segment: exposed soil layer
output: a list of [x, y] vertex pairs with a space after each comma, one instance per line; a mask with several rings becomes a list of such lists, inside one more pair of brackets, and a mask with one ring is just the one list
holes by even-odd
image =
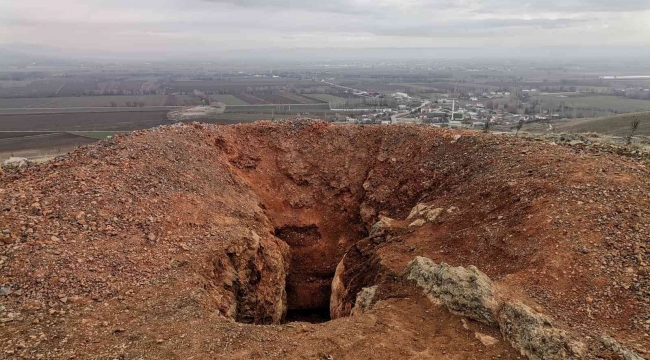
[[[405, 266], [418, 255], [457, 266], [474, 265], [490, 277], [501, 293], [555, 319], [554, 325], [572, 332], [603, 358], [616, 358], [596, 340], [606, 334], [645, 357], [650, 346], [650, 171], [643, 161], [517, 138], [404, 126], [336, 126], [315, 122], [296, 121], [229, 126], [193, 125], [163, 127], [116, 138], [76, 150], [68, 156], [16, 173], [4, 173], [0, 180], [0, 228], [3, 232], [0, 259], [0, 349], [6, 358], [84, 359], [121, 358], [267, 359], [271, 358], [362, 359], [372, 358], [455, 359], [522, 358], [499, 334], [498, 329], [456, 316], [435, 305], [402, 279]], [[370, 286], [377, 286], [373, 304], [360, 309], [357, 295]], [[407, 219], [418, 203], [432, 211]], [[484, 335], [500, 341], [495, 345], [483, 345]]]

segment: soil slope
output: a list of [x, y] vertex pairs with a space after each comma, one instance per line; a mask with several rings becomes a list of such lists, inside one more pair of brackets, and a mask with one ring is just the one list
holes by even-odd
[[[0, 358], [57, 359], [266, 359], [270, 358], [325, 359], [409, 358], [416, 359], [523, 359], [499, 334], [498, 329], [451, 314], [433, 303], [401, 276], [407, 264], [418, 255], [455, 266], [475, 266], [490, 277], [502, 293], [554, 318], [554, 325], [573, 332], [600, 358], [617, 358], [597, 340], [606, 334], [646, 358], [650, 347], [650, 170], [642, 160], [517, 138], [407, 126], [335, 126], [318, 122], [294, 121], [227, 126], [177, 125], [132, 133], [78, 149], [69, 155], [16, 173], [5, 172], [0, 179], [2, 244], [0, 248]], [[359, 290], [378, 284], [377, 302], [367, 311], [354, 311]], [[418, 203], [440, 210], [432, 220], [414, 224], [408, 215]], [[315, 324], [300, 321], [323, 317], [336, 297], [336, 320]], [[476, 332], [501, 339], [496, 345], [484, 346]], [[375, 224], [381, 220], [392, 224], [377, 237]]]

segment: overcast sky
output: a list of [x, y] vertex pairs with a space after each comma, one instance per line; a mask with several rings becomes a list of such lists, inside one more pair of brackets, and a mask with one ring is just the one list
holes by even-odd
[[275, 48], [361, 48], [512, 47], [580, 46], [603, 48], [619, 46], [650, 48], [650, 0], [341, 0], [41, 0], [0, 0], [0, 44], [35, 44], [88, 53], [213, 53], [224, 50]]

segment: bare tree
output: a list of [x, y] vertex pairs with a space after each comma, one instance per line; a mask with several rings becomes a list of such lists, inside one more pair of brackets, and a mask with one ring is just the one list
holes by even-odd
[[490, 129], [490, 120], [488, 119], [487, 118], [484, 124], [483, 132], [488, 133], [489, 133]]
[[132, 102], [130, 101], [126, 101], [126, 105], [127, 107], [131, 107], [132, 106]]
[[522, 128], [524, 124], [524, 123], [523, 119], [520, 119], [517, 124], [516, 127], [516, 137], [518, 137], [518, 134]]
[[111, 101], [110, 104], [110, 106], [114, 108], [117, 107], [117, 103], [115, 101]]
[[635, 132], [637, 131], [640, 125], [640, 119], [638, 118], [634, 118], [636, 119], [633, 119], [630, 125], [630, 132], [627, 138], [627, 145], [630, 145]]

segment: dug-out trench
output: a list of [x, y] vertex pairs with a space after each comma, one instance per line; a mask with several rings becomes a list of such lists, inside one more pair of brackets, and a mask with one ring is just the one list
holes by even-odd
[[[291, 257], [289, 271], [286, 278], [287, 310], [284, 322], [291, 322], [298, 321], [316, 323], [330, 321], [330, 303], [332, 283], [337, 266], [344, 254], [350, 241], [338, 242], [346, 237], [341, 235], [337, 238], [328, 237], [329, 232], [325, 231], [325, 237], [315, 223], [301, 226], [287, 225], [275, 228], [275, 236], [289, 245]], [[352, 224], [348, 229], [354, 229], [354, 236], [357, 240], [367, 235], [362, 227], [357, 224]]]
[[[214, 142], [251, 202], [249, 208], [254, 208], [259, 235], [266, 244], [254, 253], [234, 261], [233, 267], [240, 277], [239, 284], [231, 286], [228, 278], [225, 298], [232, 300], [223, 313], [246, 322], [265, 324], [295, 320], [322, 321], [328, 318], [333, 281], [338, 265], [350, 249], [367, 238], [372, 226], [383, 216], [404, 216], [418, 203], [430, 200], [433, 192], [440, 190], [439, 184], [464, 180], [462, 174], [441, 169], [438, 158], [448, 151], [456, 167], [457, 149], [441, 148], [441, 144], [451, 141], [437, 136], [428, 136], [416, 128], [401, 128], [394, 134], [385, 132], [383, 128], [353, 128], [333, 127], [313, 135], [312, 142], [291, 134], [278, 133], [271, 128], [236, 128], [240, 133], [231, 141], [226, 137]], [[267, 264], [255, 269], [261, 276], [247, 276], [249, 263]], [[294, 124], [292, 131], [318, 130], [308, 124]], [[233, 141], [239, 138], [247, 141]]]

